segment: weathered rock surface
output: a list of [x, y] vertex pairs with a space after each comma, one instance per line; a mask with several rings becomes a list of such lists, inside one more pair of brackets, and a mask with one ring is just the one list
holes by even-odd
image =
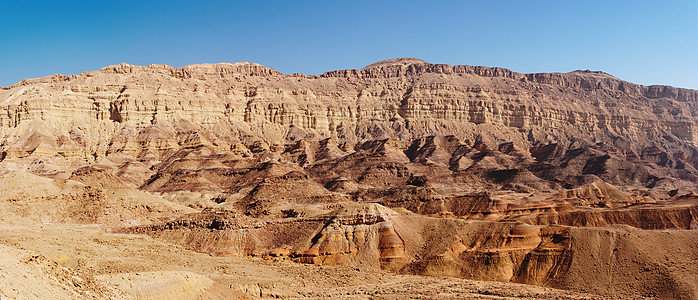
[[[0, 90], [0, 186], [7, 187], [0, 196], [3, 223], [98, 225], [116, 233], [136, 233], [217, 257], [251, 256], [281, 263], [294, 262], [377, 271], [522, 283], [576, 290], [612, 297], [638, 295], [663, 298], [696, 298], [696, 270], [698, 211], [698, 91], [661, 86], [637, 86], [601, 72], [522, 74], [499, 68], [431, 64], [411, 57], [382, 61], [358, 70], [337, 70], [314, 76], [299, 74], [286, 75], [253, 63], [191, 65], [181, 68], [162, 65], [137, 66], [122, 64], [76, 75], [58, 75], [26, 80]], [[163, 297], [179, 287], [198, 297], [240, 297], [244, 296], [204, 274], [171, 271], [137, 274], [103, 275], [132, 297]], [[151, 293], [144, 288], [151, 280], [159, 287]]]

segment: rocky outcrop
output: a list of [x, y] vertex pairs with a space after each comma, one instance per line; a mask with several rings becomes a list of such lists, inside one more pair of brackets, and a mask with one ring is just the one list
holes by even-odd
[[363, 205], [359, 204], [346, 206], [338, 211], [312, 240], [312, 247], [298, 254], [294, 260], [301, 262], [323, 265], [342, 265], [366, 268], [376, 268], [392, 270], [399, 269], [407, 260], [404, 242], [392, 224], [391, 219], [395, 217], [396, 213], [386, 208], [376, 204]]
[[565, 273], [569, 266], [573, 251], [570, 245], [570, 237], [565, 228], [544, 228], [522, 224], [512, 226], [496, 227], [488, 229], [480, 228], [476, 237], [449, 237], [454, 240], [444, 251], [432, 256], [428, 256], [407, 267], [412, 272], [435, 275], [442, 273], [454, 276], [478, 279], [494, 279], [500, 281], [511, 281], [532, 284], [544, 285], [551, 279]]
[[[253, 63], [191, 65], [180, 68], [163, 65], [138, 66], [122, 64], [76, 75], [58, 75], [26, 80], [0, 90], [0, 181], [6, 188], [0, 200], [6, 222], [101, 224], [116, 232], [143, 234], [213, 256], [246, 256], [380, 271], [525, 283], [615, 295], [596, 288], [602, 286], [659, 297], [682, 297], [696, 294], [693, 263], [684, 258], [694, 256], [698, 213], [695, 194], [698, 190], [698, 91], [631, 84], [602, 72], [578, 71], [567, 73], [522, 74], [500, 68], [431, 64], [411, 57], [378, 62], [362, 69], [333, 71], [317, 76], [299, 74], [287, 75]], [[205, 288], [192, 293], [228, 293], [205, 278], [193, 277], [192, 282]], [[189, 284], [164, 275], [163, 287]], [[651, 247], [659, 242], [674, 245], [681, 253]]]

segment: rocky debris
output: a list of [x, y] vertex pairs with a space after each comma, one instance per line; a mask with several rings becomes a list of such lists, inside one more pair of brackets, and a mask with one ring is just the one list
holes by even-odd
[[2, 298], [17, 299], [131, 299], [113, 285], [104, 283], [88, 275], [63, 267], [40, 254], [33, 254], [26, 251], [3, 245], [0, 245], [0, 250], [3, 254], [0, 259], [0, 267], [3, 271], [3, 276], [0, 277], [0, 294]]

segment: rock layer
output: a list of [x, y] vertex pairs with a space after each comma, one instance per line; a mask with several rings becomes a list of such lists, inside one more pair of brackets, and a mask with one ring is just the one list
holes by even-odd
[[[1, 221], [99, 225], [116, 233], [138, 233], [214, 256], [246, 256], [366, 270], [525, 283], [617, 296], [639, 292], [648, 297], [695, 298], [695, 230], [698, 226], [698, 91], [661, 86], [639, 86], [600, 72], [522, 74], [499, 68], [442, 65], [406, 58], [382, 61], [358, 70], [337, 70], [314, 76], [299, 74], [285, 75], [266, 67], [250, 63], [192, 65], [179, 68], [163, 65], [137, 66], [122, 64], [76, 75], [56, 75], [23, 81], [0, 90], [0, 183], [11, 188], [0, 195]], [[204, 275], [192, 274], [190, 280], [174, 280], [178, 273], [120, 274], [118, 285], [130, 295], [146, 295], [144, 290], [131, 284], [152, 279], [162, 288], [153, 294], [169, 295], [173, 289], [195, 282], [194, 295], [240, 296]], [[657, 244], [671, 244], [673, 248], [656, 249]], [[590, 277], [588, 269], [601, 275]]]

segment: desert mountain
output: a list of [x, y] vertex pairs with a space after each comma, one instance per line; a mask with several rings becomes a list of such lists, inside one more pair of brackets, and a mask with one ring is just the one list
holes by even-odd
[[[58, 75], [26, 80], [0, 89], [0, 205], [6, 213], [0, 221], [15, 229], [29, 224], [94, 225], [105, 235], [143, 234], [150, 243], [212, 255], [215, 259], [249, 257], [280, 263], [337, 266], [365, 274], [379, 272], [521, 283], [574, 291], [545, 290], [546, 295], [608, 297], [698, 298], [698, 230], [698, 91], [664, 86], [639, 86], [598, 71], [523, 74], [500, 68], [434, 64], [413, 58], [396, 58], [375, 63], [361, 69], [329, 71], [321, 75], [287, 74], [250, 62], [191, 65], [180, 68], [164, 65], [140, 66], [121, 64], [75, 75]], [[104, 293], [148, 298], [130, 283], [159, 286], [154, 293], [162, 296], [183, 285], [200, 285], [187, 291], [198, 297], [267, 296], [301, 297], [290, 279], [281, 287], [232, 285], [232, 275], [213, 268], [143, 269], [151, 273], [110, 272], [106, 266], [63, 264], [94, 280], [109, 280]], [[18, 237], [4, 241], [52, 258], [43, 246]]]

